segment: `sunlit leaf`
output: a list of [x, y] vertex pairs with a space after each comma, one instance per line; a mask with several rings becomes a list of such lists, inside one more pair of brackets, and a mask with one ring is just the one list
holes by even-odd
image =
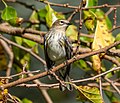
[[22, 103], [34, 103], [32, 101], [26, 98], [25, 97], [22, 101]]
[[[31, 15], [29, 19], [32, 23], [39, 23], [38, 13], [34, 10]], [[32, 25], [32, 28], [36, 28], [39, 27], [39, 24], [34, 24], [36, 25]]]
[[25, 45], [27, 47], [31, 48], [33, 52], [38, 53], [38, 45], [36, 45], [37, 43], [33, 41], [27, 39], [23, 39], [23, 45]]
[[66, 33], [66, 35], [72, 40], [77, 40], [78, 30], [77, 32], [77, 27], [75, 25], [71, 25], [67, 28]]
[[7, 21], [10, 25], [14, 26], [18, 26], [23, 22], [23, 18], [17, 17], [17, 13], [15, 9], [12, 7], [11, 6], [7, 6], [2, 12], [1, 17], [4, 21]]
[[6, 21], [13, 19], [17, 17], [17, 13], [15, 9], [13, 7], [9, 6], [7, 6], [3, 11], [1, 15], [2, 19]]
[[[77, 32], [77, 27], [75, 25], [71, 25], [67, 28], [66, 32], [66, 36], [72, 41], [73, 41], [77, 40], [78, 30]], [[71, 44], [74, 46], [75, 46], [75, 44]]]
[[20, 61], [22, 65], [23, 63], [23, 65], [27, 62], [29, 64], [25, 67], [28, 68], [29, 68], [30, 60], [30, 54], [28, 53], [26, 53]]
[[109, 18], [108, 19], [108, 15], [107, 17], [104, 12], [102, 10], [98, 9], [97, 8], [95, 13], [98, 20], [99, 19], [105, 19], [107, 27], [109, 30], [112, 28], [112, 24]]
[[[120, 41], [120, 33], [118, 34], [117, 35], [115, 39], [115, 41]], [[120, 44], [115, 47], [118, 49], [120, 49]]]
[[46, 9], [40, 9], [39, 12], [38, 12], [40, 17], [45, 18], [47, 12]]
[[65, 16], [62, 14], [55, 11], [51, 8], [49, 4], [46, 6], [46, 12], [47, 10], [46, 17], [46, 22], [49, 28], [51, 27], [55, 20], [56, 21], [58, 19], [65, 19]]
[[[96, 18], [95, 13], [96, 9], [89, 9], [87, 10], [83, 10], [83, 14], [85, 14], [83, 16], [84, 24], [86, 28], [87, 29], [89, 34], [90, 34], [94, 33], [96, 25]], [[93, 6], [97, 6], [98, 4], [98, 0], [85, 0], [86, 2], [85, 8]]]
[[[98, 0], [86, 0], [86, 4], [85, 7], [97, 6], [98, 4]], [[95, 12], [95, 9], [89, 9], [94, 12]]]
[[31, 21], [37, 23], [39, 23], [38, 16], [37, 12], [35, 11], [33, 11], [29, 19]]
[[77, 99], [79, 100], [86, 99], [92, 102], [93, 103], [103, 103], [100, 93], [99, 89], [95, 87], [83, 86], [76, 86], [77, 90], [78, 90], [79, 94]]
[[[6, 102], [7, 101], [8, 89], [3, 89], [5, 90], [0, 90], [0, 101]], [[2, 84], [6, 84], [6, 80], [4, 79], [0, 79], [0, 87]]]
[[[105, 48], [104, 47], [109, 45], [113, 43], [114, 41], [114, 36], [113, 38], [112, 33], [109, 33], [109, 30], [107, 26], [106, 20], [103, 18], [101, 20], [97, 20], [97, 24], [95, 32], [94, 40], [92, 45], [92, 49], [95, 50], [97, 50], [101, 48]], [[94, 55], [93, 57], [92, 55], [93, 65], [93, 69], [96, 71], [100, 71], [101, 67], [101, 61], [99, 55]]]
[[84, 15], [83, 18], [85, 27], [87, 28], [89, 34], [90, 34], [94, 33], [96, 24], [96, 18], [94, 12], [89, 10], [85, 10], [83, 11]]
[[[14, 63], [17, 63], [13, 65], [14, 67], [17, 71], [17, 72], [21, 72], [22, 70], [23, 65], [27, 62], [27, 64], [26, 68], [29, 69], [31, 57], [30, 58], [30, 54], [25, 51], [20, 49], [21, 48], [15, 47], [13, 47], [13, 51], [15, 56], [14, 58], [16, 62]], [[38, 49], [36, 45], [35, 47], [36, 43], [35, 42], [25, 39], [24, 39], [20, 37], [13, 37], [13, 41], [20, 45], [25, 47], [28, 48], [33, 48], [33, 51], [37, 53], [38, 53]], [[19, 60], [20, 63], [18, 63]]]
[[93, 38], [85, 37], [86, 36], [81, 36], [80, 39], [82, 42], [88, 43], [93, 42]]
[[47, 5], [46, 8], [47, 12], [46, 16], [46, 20], [48, 27], [51, 27], [54, 21], [56, 21], [58, 19], [55, 14], [55, 11], [49, 6], [51, 5]]
[[20, 26], [23, 21], [23, 18], [16, 17], [7, 21], [10, 25], [15, 26]]
[[17, 44], [22, 45], [23, 42], [23, 38], [21, 37], [15, 36], [14, 39], [15, 40]]

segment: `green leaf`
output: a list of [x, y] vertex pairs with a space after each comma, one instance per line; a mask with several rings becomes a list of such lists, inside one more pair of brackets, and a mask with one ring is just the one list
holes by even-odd
[[[86, 0], [86, 4], [85, 7], [97, 6], [98, 4], [98, 0]], [[94, 12], [95, 12], [96, 9], [88, 9], [90, 10]]]
[[58, 19], [55, 14], [55, 11], [51, 8], [49, 4], [46, 6], [47, 13], [46, 16], [46, 22], [49, 28], [50, 27], [51, 27], [54, 21], [56, 21]]
[[22, 101], [22, 103], [34, 103], [32, 101], [26, 98], [25, 97]]
[[[120, 41], [120, 33], [118, 34], [117, 35], [115, 39], [115, 41]], [[115, 47], [118, 49], [120, 49], [120, 44]]]
[[31, 23], [30, 24], [31, 28], [32, 28], [34, 29], [39, 28], [39, 19], [38, 12], [37, 12], [34, 10], [31, 15], [29, 19], [31, 22], [35, 23], [37, 23], [35, 25], [31, 25]]
[[80, 39], [82, 42], [89, 43], [93, 42], [93, 38], [92, 38], [81, 36]]
[[18, 26], [23, 22], [23, 18], [21, 18], [17, 17], [17, 13], [15, 9], [13, 7], [9, 6], [8, 6], [2, 11], [1, 18], [5, 21], [7, 21], [10, 25], [14, 26]]
[[45, 7], [47, 12], [46, 14], [46, 18], [45, 16], [46, 20], [47, 26], [50, 28], [54, 22], [55, 21], [58, 19], [65, 19], [65, 16], [62, 14], [55, 11], [51, 8], [49, 4]]
[[[111, 102], [112, 103], [120, 103], [120, 98], [118, 97], [116, 97], [116, 95], [114, 93], [106, 91], [107, 92], [105, 92], [107, 96]], [[111, 89], [110, 86], [109, 89]], [[107, 87], [107, 89], [108, 89], [108, 88]]]
[[99, 89], [95, 87], [83, 86], [75, 86], [77, 89], [79, 93], [78, 98], [76, 99], [80, 100], [87, 99], [93, 103], [103, 103], [100, 93]]
[[102, 10], [98, 9], [97, 8], [95, 13], [98, 20], [99, 19], [105, 19], [107, 26], [109, 30], [112, 28], [112, 24], [109, 18], [108, 19], [108, 15], [107, 17], [104, 12]]
[[83, 69], [87, 71], [91, 69], [90, 68], [85, 61], [81, 59], [81, 60], [74, 62], [75, 66], [79, 66], [78, 67]]
[[89, 7], [98, 5], [98, 0], [86, 0], [87, 4], [86, 2], [86, 7]]
[[[21, 66], [25, 64], [27, 60], [28, 64], [26, 67], [28, 70], [30, 63], [30, 54], [25, 51], [20, 49], [21, 48], [15, 47], [13, 47], [13, 50], [15, 57], [14, 57], [16, 61], [17, 61], [15, 65], [14, 66], [18, 73], [19, 72], [22, 70]], [[14, 37], [11, 39], [14, 39], [12, 40], [18, 44], [23, 46], [24, 45], [26, 47], [28, 47], [28, 45], [27, 46], [25, 42], [29, 42], [30, 43], [29, 46], [31, 43], [30, 42], [20, 37]], [[17, 63], [18, 61], [21, 63]]]
[[43, 18], [45, 18], [47, 13], [46, 9], [40, 9], [38, 12], [39, 16]]
[[23, 39], [23, 45], [25, 45], [27, 47], [32, 48], [32, 50], [36, 53], [38, 53], [38, 45], [36, 45], [37, 43], [33, 41], [27, 39]]
[[79, 60], [80, 63], [82, 67], [86, 68], [87, 66], [86, 62], [83, 60]]
[[77, 32], [77, 27], [75, 25], [71, 25], [67, 28], [66, 33], [66, 37], [67, 35], [70, 39], [74, 40], [77, 40], [78, 30]]
[[29, 19], [30, 21], [35, 22], [39, 22], [38, 17], [38, 15], [36, 11], [34, 10], [31, 15]]
[[96, 24], [96, 16], [94, 12], [90, 10], [85, 10], [83, 11], [84, 15], [83, 16], [84, 24], [87, 29], [89, 34], [93, 34], [95, 30]]
[[22, 45], [23, 41], [23, 38], [21, 37], [14, 36], [14, 39], [17, 44]]
[[1, 15], [1, 18], [6, 21], [13, 19], [17, 17], [17, 13], [15, 9], [13, 7], [9, 6], [7, 6], [3, 11]]

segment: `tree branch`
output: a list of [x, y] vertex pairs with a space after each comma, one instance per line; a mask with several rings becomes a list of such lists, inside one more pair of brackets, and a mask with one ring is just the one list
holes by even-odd
[[[78, 54], [76, 55], [72, 58], [68, 60], [67, 61], [67, 65], [69, 65], [69, 64], [74, 62], [80, 59], [84, 58], [97, 54], [101, 53], [105, 53], [106, 51], [119, 44], [120, 44], [120, 41], [118, 41], [114, 43], [108, 46], [107, 46], [104, 48], [98, 49], [100, 50], [93, 51], [89, 53], [79, 54], [81, 55]], [[45, 72], [43, 72], [35, 75], [31, 77], [29, 77], [17, 80], [7, 84], [4, 84], [0, 86], [2, 90], [3, 89], [7, 88], [18, 85], [19, 84], [34, 80], [45, 76], [49, 74], [47, 71]], [[66, 66], [66, 63], [63, 63], [57, 66], [50, 70], [53, 72], [55, 72], [60, 69], [64, 69], [62, 67]], [[93, 78], [95, 78], [99, 77], [108, 73], [108, 72], [115, 71], [112, 69], [104, 73], [98, 75]], [[78, 82], [82, 80], [77, 80], [79, 81], [75, 81]], [[115, 69], [118, 70], [120, 69], [120, 68]]]

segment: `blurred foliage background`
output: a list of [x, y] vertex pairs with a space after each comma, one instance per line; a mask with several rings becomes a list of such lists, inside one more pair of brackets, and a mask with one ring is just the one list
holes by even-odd
[[[16, 87], [15, 87], [13, 87], [9, 89], [9, 92], [14, 95], [22, 99], [26, 98], [30, 100], [34, 103], [46, 103], [44, 99], [44, 98], [39, 90], [35, 88]], [[49, 89], [48, 92], [54, 103], [83, 103], [81, 102], [76, 100], [76, 91], [73, 91], [72, 93], [68, 91], [65, 91], [64, 93], [57, 89]], [[6, 1], [7, 5], [14, 7], [17, 12], [18, 16], [18, 17], [25, 18], [23, 19], [28, 20], [30, 17], [33, 11], [18, 3], [7, 2]], [[71, 78], [75, 79], [79, 79], [85, 77], [85, 74], [87, 78], [87, 76], [86, 71], [83, 69], [79, 69], [77, 66], [73, 65], [74, 68], [71, 71]], [[34, 70], [38, 70], [40, 69], [42, 73], [44, 67], [43, 66], [38, 60], [33, 57], [32, 58], [30, 62], [30, 66], [29, 67], [31, 71]], [[32, 5], [37, 9], [41, 9], [45, 8], [45, 4], [38, 2], [34, 0], [17, 0], [26, 3], [28, 5]], [[49, 2], [53, 2], [63, 4], [69, 3], [71, 5], [79, 5], [80, 0], [49, 0]], [[98, 0], [98, 5], [107, 4], [113, 5], [114, 4], [120, 4], [120, 0]], [[58, 12], [67, 12], [71, 10], [69, 8], [65, 8], [61, 7], [52, 6], [53, 9]], [[45, 77], [40, 79], [41, 83], [43, 81], [47, 83], [49, 82], [50, 83], [56, 82], [56, 80], [52, 80], [52, 81], [47, 78], [49, 77]], [[39, 52], [41, 57], [44, 58], [44, 54], [43, 50], [41, 46], [39, 46]], [[41, 24], [40, 28], [44, 31], [48, 31], [48, 29], [45, 25]], [[104, 98], [106, 102], [107, 103], [111, 103], [111, 102], [106, 96], [103, 91]], [[2, 11], [4, 8], [5, 7], [3, 3], [0, 0], [0, 10]], [[113, 11], [109, 16], [110, 20], [113, 22]], [[113, 33], [114, 36], [120, 32], [119, 28], [117, 31], [116, 29]], [[74, 16], [73, 20], [75, 20], [79, 19], [79, 14], [78, 14]], [[117, 21], [117, 25], [119, 25], [120, 23], [120, 19], [118, 16]], [[87, 33], [87, 32], [84, 26], [82, 29], [82, 32]], [[101, 9], [105, 12], [108, 11], [108, 8], [103, 8]], [[16, 72], [13, 68], [12, 70], [12, 74], [16, 73]], [[3, 75], [5, 74], [5, 71], [2, 71], [0, 74]], [[120, 9], [117, 10], [117, 15], [119, 15]], [[5, 35], [7, 38], [11, 38], [11, 36]], [[107, 65], [109, 68], [110, 64], [109, 61]], [[24, 24], [23, 27], [24, 25], [26, 26], [28, 24]], [[90, 73], [91, 73], [91, 71], [87, 72]]]

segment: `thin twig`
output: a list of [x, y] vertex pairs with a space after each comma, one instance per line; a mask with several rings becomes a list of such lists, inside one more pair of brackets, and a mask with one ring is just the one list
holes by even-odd
[[114, 9], [114, 8], [110, 8], [105, 14], [107, 17]]
[[[80, 55], [78, 54], [72, 58], [68, 60], [67, 61], [68, 66], [69, 64], [74, 62], [80, 59], [94, 55], [98, 54], [99, 53], [103, 53], [115, 46], [119, 44], [120, 44], [120, 41], [118, 41], [110, 45], [105, 47], [106, 48], [102, 48], [99, 50], [93, 51], [89, 53], [81, 54]], [[22, 83], [28, 82], [29, 81], [34, 80], [38, 78], [44, 77], [44, 76], [48, 75], [48, 72], [42, 72], [42, 73], [34, 75], [35, 76], [25, 78], [23, 79], [17, 80], [7, 84], [4, 84], [0, 86], [1, 88], [2, 89], [14, 86], [18, 85]], [[116, 68], [115, 68], [105, 72], [98, 75], [93, 78], [94, 77], [86, 79], [83, 81], [87, 80], [85, 81], [92, 79], [92, 80], [99, 77], [104, 75], [112, 71], [119, 70], [120, 68], [120, 67]], [[54, 72], [59, 70], [60, 69], [64, 69], [62, 67], [66, 66], [65, 65], [65, 63], [63, 63], [57, 66], [50, 70]], [[75, 82], [79, 82], [82, 80], [78, 80]]]
[[8, 95], [10, 98], [11, 100], [12, 98], [13, 103], [19, 103], [9, 92]]
[[[56, 6], [68, 8], [73, 9], [77, 9], [79, 7], [77, 6], [72, 6], [68, 4], [70, 3], [62, 4], [61, 4], [50, 2], [46, 0], [35, 0], [46, 4], [50, 4], [52, 6]], [[113, 5], [103, 4], [105, 5], [93, 6], [89, 7], [85, 8], [87, 7], [82, 7], [83, 10], [87, 9], [85, 10], [92, 9], [105, 8], [115, 8], [113, 7], [119, 8], [120, 6], [120, 5]]]
[[115, 57], [107, 56], [109, 55], [104, 55], [104, 59], [108, 60], [120, 67], [120, 63]]
[[117, 16], [116, 17], [117, 11], [117, 10], [114, 6], [114, 14], [113, 21], [114, 19], [113, 28], [117, 27], [116, 26], [116, 22]]
[[102, 86], [102, 81], [100, 76], [99, 78], [99, 82], [100, 94], [103, 101], [104, 101], [103, 97]]
[[1, 35], [0, 34], [0, 39], [2, 39], [8, 43], [19, 48], [28, 52], [29, 53], [41, 62], [44, 64], [42, 65], [46, 65], [46, 62], [41, 58], [33, 52], [32, 51], [31, 49], [27, 48], [24, 47], [13, 42], [6, 38]]
[[[32, 81], [36, 84], [37, 84], [38, 88], [42, 93], [47, 103], [53, 103], [53, 102], [50, 97], [46, 90], [45, 89], [41, 89], [40, 85], [43, 84], [37, 79]], [[32, 76], [34, 76], [34, 75], [30, 73], [30, 74], [27, 75], [31, 77]]]
[[[0, 42], [2, 46], [6, 52], [8, 56], [9, 60], [8, 59], [8, 64], [6, 74], [7, 77], [10, 76], [11, 69], [13, 64], [13, 56], [14, 58], [13, 53], [11, 49], [9, 45], [8, 47], [8, 45], [4, 40], [0, 39]], [[8, 83], [8, 80], [7, 81]]]
[[107, 78], [104, 79], [109, 82], [117, 92], [120, 96], [120, 91], [116, 85], [115, 85], [113, 81]]
[[113, 71], [115, 71], [120, 70], [120, 67], [115, 67], [117, 68], [113, 68], [105, 72], [92, 77], [84, 79], [72, 81], [74, 83], [82, 82], [86, 81], [95, 80], [97, 78], [107, 74]]
[[120, 26], [117, 26], [113, 28], [108, 32], [113, 32], [115, 30], [120, 28]]

